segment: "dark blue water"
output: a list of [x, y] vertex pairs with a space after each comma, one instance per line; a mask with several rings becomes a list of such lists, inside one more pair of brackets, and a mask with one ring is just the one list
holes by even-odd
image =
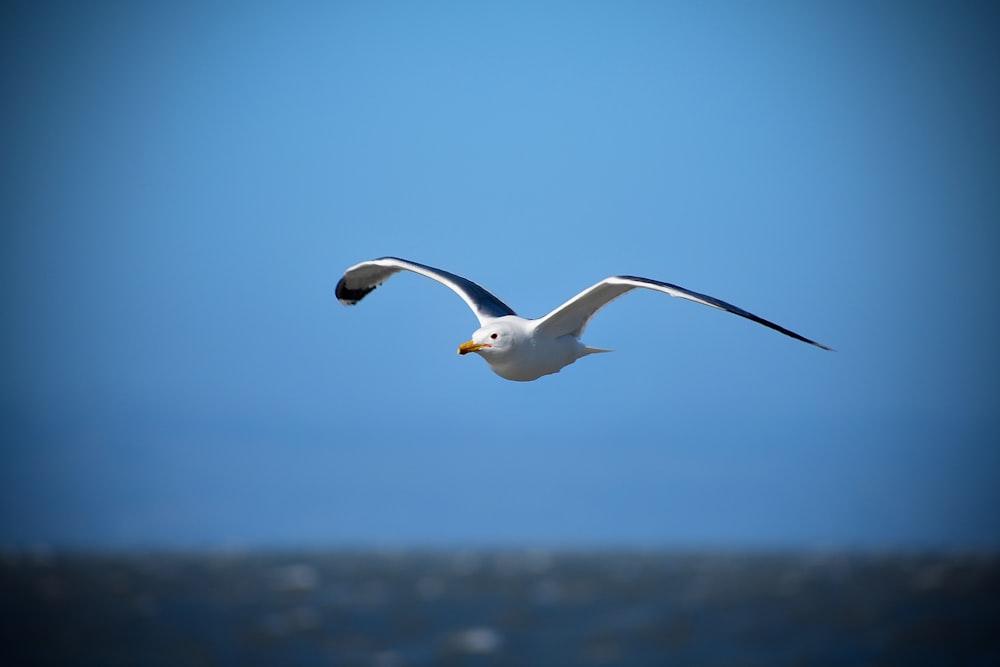
[[508, 551], [360, 552], [244, 554], [6, 555], [0, 565], [0, 665], [350, 665], [388, 667], [411, 665], [1000, 665], [1000, 555], [876, 555], [629, 552]]

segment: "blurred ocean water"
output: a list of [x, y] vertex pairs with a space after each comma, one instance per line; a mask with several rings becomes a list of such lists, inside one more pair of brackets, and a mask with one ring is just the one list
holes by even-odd
[[0, 665], [336, 665], [386, 667], [413, 665], [1000, 665], [1000, 554], [695, 553], [651, 551], [570, 552], [533, 550], [443, 551], [386, 551], [80, 554], [6, 553], [0, 559]]

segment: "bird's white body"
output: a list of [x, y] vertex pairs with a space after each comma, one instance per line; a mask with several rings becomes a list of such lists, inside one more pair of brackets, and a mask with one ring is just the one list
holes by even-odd
[[576, 337], [571, 334], [552, 336], [537, 335], [537, 320], [526, 319], [515, 315], [508, 315], [488, 321], [473, 334], [469, 344], [459, 348], [459, 353], [464, 354], [468, 351], [475, 352], [482, 356], [496, 374], [506, 379], [516, 381], [531, 381], [543, 376], [555, 373], [584, 356], [594, 353], [610, 351], [586, 346]]
[[435, 280], [456, 292], [474, 312], [481, 325], [469, 341], [458, 347], [459, 354], [475, 353], [483, 357], [497, 375], [512, 381], [531, 381], [557, 372], [584, 356], [610, 350], [588, 347], [579, 340], [591, 317], [611, 301], [636, 288], [650, 289], [736, 314], [809, 344], [825, 349], [829, 348], [722, 300], [668, 283], [634, 276], [612, 276], [592, 286], [541, 318], [529, 319], [518, 316], [509, 306], [483, 287], [463, 277], [419, 263], [392, 257], [386, 257], [351, 266], [337, 284], [336, 297], [346, 305], [356, 304], [380, 284], [399, 271], [410, 271]]

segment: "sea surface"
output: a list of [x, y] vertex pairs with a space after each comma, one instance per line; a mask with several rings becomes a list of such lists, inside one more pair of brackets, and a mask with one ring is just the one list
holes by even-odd
[[6, 552], [0, 555], [0, 665], [331, 665], [389, 667], [412, 665], [620, 665], [625, 666], [708, 665], [713, 666], [1000, 665], [1000, 554], [885, 554], [499, 550], [272, 552], [78, 554]]

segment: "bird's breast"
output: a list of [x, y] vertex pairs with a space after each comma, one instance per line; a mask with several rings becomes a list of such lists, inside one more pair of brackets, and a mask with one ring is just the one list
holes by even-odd
[[584, 346], [573, 336], [561, 336], [556, 338], [536, 339], [527, 340], [518, 345], [514, 346], [503, 355], [498, 355], [486, 358], [495, 373], [506, 379], [516, 381], [531, 381], [548, 374], [556, 373], [579, 358]]

